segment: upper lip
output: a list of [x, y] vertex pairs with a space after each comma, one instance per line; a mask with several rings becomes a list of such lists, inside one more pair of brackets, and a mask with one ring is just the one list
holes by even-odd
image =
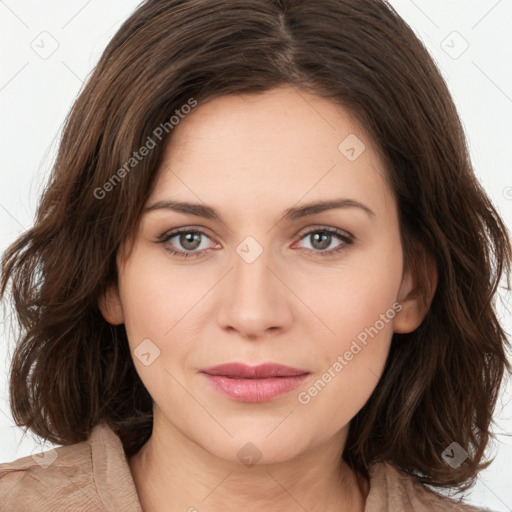
[[202, 370], [202, 372], [210, 375], [245, 378], [260, 378], [283, 377], [294, 376], [308, 374], [308, 371], [279, 364], [271, 363], [266, 363], [255, 366], [250, 366], [243, 363], [238, 363], [225, 363]]

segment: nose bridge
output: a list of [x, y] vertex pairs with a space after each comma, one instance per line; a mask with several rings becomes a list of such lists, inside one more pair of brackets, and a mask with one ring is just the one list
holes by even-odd
[[270, 246], [265, 247], [252, 237], [248, 237], [238, 245], [234, 259], [234, 270], [233, 277], [235, 288], [241, 291], [244, 295], [255, 296], [266, 289], [269, 293], [272, 286], [269, 281], [271, 281], [272, 274], [269, 269], [272, 265], [272, 258]]
[[254, 336], [262, 333], [269, 328], [283, 327], [289, 320], [290, 315], [289, 306], [286, 302], [285, 296], [279, 288], [283, 286], [274, 274], [275, 261], [270, 247], [265, 247], [253, 237], [247, 237], [236, 248], [236, 253], [233, 258], [233, 269], [226, 285], [225, 298], [222, 302], [222, 310], [220, 314], [220, 321], [224, 328], [229, 326], [238, 330], [242, 334]]

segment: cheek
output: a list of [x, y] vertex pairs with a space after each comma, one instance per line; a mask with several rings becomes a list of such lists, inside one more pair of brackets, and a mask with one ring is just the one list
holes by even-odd
[[[376, 282], [372, 281], [375, 287], [366, 287], [360, 281], [358, 286], [351, 287], [345, 282], [347, 286], [344, 290], [337, 289], [336, 296], [325, 308], [325, 322], [332, 332], [322, 337], [323, 355], [322, 359], [324, 370], [336, 375], [334, 387], [344, 388], [344, 392], [349, 390], [350, 396], [364, 396], [378, 381], [386, 361], [393, 332], [393, 320], [399, 306], [395, 301], [394, 287], [390, 287], [386, 290]], [[329, 376], [325, 376], [325, 380], [330, 382]]]
[[175, 267], [171, 273], [164, 257], [157, 258], [135, 258], [123, 269], [123, 273], [120, 277], [120, 291], [122, 296], [126, 330], [132, 346], [141, 340], [147, 338], [155, 339], [159, 344], [163, 344], [187, 324], [187, 315], [194, 315], [194, 310], [207, 293], [210, 286], [208, 277], [200, 278], [198, 267], [188, 269], [184, 267]]
[[191, 322], [199, 302], [208, 290], [208, 279], [190, 279], [193, 270], [184, 273], [180, 267], [171, 272], [164, 258], [152, 258], [136, 254], [119, 274], [119, 286], [125, 319], [125, 325], [132, 357], [136, 370], [149, 393], [157, 404], [173, 404], [177, 407], [186, 404], [189, 398], [178, 383], [182, 381], [190, 352], [194, 344], [195, 336], [190, 330]]
[[377, 339], [386, 339], [391, 337], [393, 330], [393, 319], [400, 307], [396, 302], [402, 275], [402, 261], [399, 243], [398, 248], [375, 245], [374, 250], [357, 253], [356, 257], [347, 260], [346, 264], [330, 270], [318, 279], [305, 278], [301, 293], [307, 298], [312, 310], [316, 312], [324, 325], [326, 346], [329, 353], [348, 350], [352, 340], [358, 338], [363, 342], [372, 333]]
[[373, 279], [367, 282], [361, 280], [352, 287], [347, 287], [345, 291], [337, 294], [337, 300], [332, 302], [329, 308], [329, 314], [335, 335], [331, 337], [339, 341], [335, 342], [337, 350], [349, 350], [353, 341], [358, 340], [363, 345], [370, 339], [384, 340], [391, 337], [393, 330], [393, 319], [399, 306], [396, 302], [396, 286], [392, 286], [386, 282], [381, 282], [377, 279]]
[[400, 252], [392, 249], [387, 253], [380, 251], [373, 256], [358, 259], [357, 264], [352, 264], [331, 273], [330, 279], [309, 281], [309, 299], [313, 309], [318, 312], [324, 326], [320, 335], [317, 331], [318, 350], [316, 351], [318, 378], [302, 397], [302, 404], [309, 403], [319, 411], [338, 403], [341, 407], [334, 407], [338, 419], [337, 424], [342, 424], [355, 415], [368, 399], [378, 383], [386, 362], [393, 334], [393, 320], [401, 307], [396, 301], [401, 278], [402, 261]]

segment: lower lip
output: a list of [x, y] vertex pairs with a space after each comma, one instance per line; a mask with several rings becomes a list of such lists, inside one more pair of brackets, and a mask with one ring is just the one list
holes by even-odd
[[255, 403], [268, 401], [273, 398], [296, 389], [308, 376], [308, 374], [294, 376], [253, 379], [240, 379], [223, 376], [216, 376], [208, 374], [204, 374], [212, 386], [217, 390], [238, 401]]

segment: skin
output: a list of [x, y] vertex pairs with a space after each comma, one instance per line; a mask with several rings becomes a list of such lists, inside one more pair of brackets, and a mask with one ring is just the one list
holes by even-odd
[[[383, 179], [385, 171], [373, 141], [350, 113], [330, 101], [286, 86], [256, 95], [228, 95], [197, 106], [174, 129], [147, 206], [169, 199], [212, 205], [222, 217], [222, 222], [160, 208], [143, 214], [132, 253], [118, 253], [119, 282], [100, 299], [100, 308], [107, 322], [125, 324], [135, 366], [154, 403], [153, 435], [129, 463], [144, 512], [176, 511], [321, 511], [363, 511], [369, 485], [358, 488], [353, 470], [340, 460], [351, 420], [364, 405], [378, 383], [386, 361], [393, 332], [411, 332], [419, 326], [427, 311], [419, 299], [414, 277], [404, 271], [396, 200]], [[233, 360], [252, 365], [272, 361], [312, 372], [300, 388], [263, 403], [239, 403], [215, 391], [199, 370]], [[402, 307], [345, 367], [307, 404], [299, 403], [298, 394], [309, 389], [350, 347], [357, 335], [374, 324], [394, 303]], [[181, 226], [206, 231], [193, 250], [203, 256], [182, 258], [169, 254], [157, 238]], [[284, 210], [313, 200], [351, 198], [367, 205], [374, 217], [359, 208], [338, 208], [295, 220], [283, 220]], [[333, 235], [323, 246], [311, 235], [302, 237], [310, 228], [339, 228], [355, 237], [350, 246]], [[337, 147], [350, 134], [355, 134], [367, 147], [355, 161], [350, 161]], [[255, 239], [264, 252], [249, 264], [235, 250], [248, 235]], [[148, 337], [161, 353], [146, 367], [133, 353], [139, 344]], [[258, 464], [248, 467], [239, 460], [237, 452], [249, 441], [262, 453]], [[165, 244], [184, 253], [190, 247], [177, 235]], [[319, 253], [340, 247], [340, 251], [324, 257]], [[435, 269], [431, 269], [433, 283], [438, 279]]]

